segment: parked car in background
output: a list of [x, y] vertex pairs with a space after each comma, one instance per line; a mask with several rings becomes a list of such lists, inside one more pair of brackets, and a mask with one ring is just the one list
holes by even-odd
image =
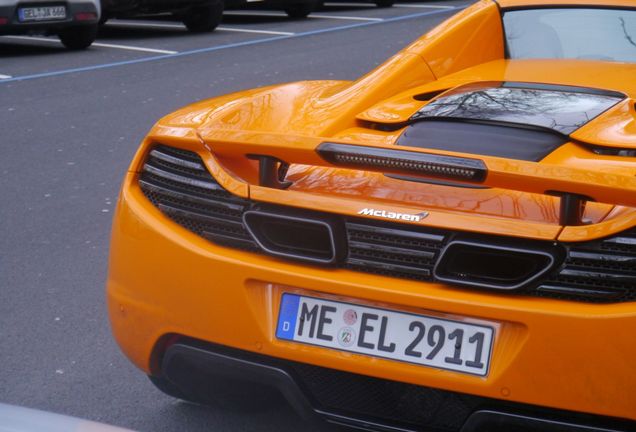
[[[164, 13], [171, 13], [179, 20], [192, 32], [208, 32], [213, 30], [221, 23], [223, 11], [226, 7], [236, 8], [248, 5], [248, 0], [111, 0], [101, 0], [102, 10], [101, 22], [103, 23], [112, 18], [127, 18]], [[316, 8], [317, 0], [263, 0], [262, 3], [282, 9], [292, 18], [304, 18]]]
[[134, 432], [130, 430], [68, 416], [34, 409], [0, 403], [0, 432]]
[[163, 13], [171, 13], [178, 19], [192, 32], [206, 32], [214, 30], [221, 21], [224, 8], [224, 0], [174, 0], [170, 1], [158, 0], [101, 0], [102, 11], [101, 22], [103, 25], [108, 19], [115, 18], [128, 18]]
[[[261, 4], [284, 10], [290, 18], [305, 18], [318, 7], [318, 0], [304, 0], [300, 1], [294, 0], [259, 0]], [[248, 4], [248, 0], [233, 0], [232, 2], [227, 4], [231, 7], [242, 7]], [[251, 0], [249, 3], [252, 4]]]
[[[367, 0], [371, 3], [374, 3], [377, 7], [384, 8], [392, 7], [394, 5], [395, 1], [396, 0]], [[334, 0], [319, 0], [316, 8], [320, 8], [324, 7], [324, 3], [328, 1], [330, 2]], [[337, 1], [333, 2], [337, 4]], [[361, 2], [361, 5], [365, 4]]]
[[100, 4], [98, 0], [44, 0], [27, 1], [13, 0], [0, 0], [0, 35], [36, 34], [51, 35], [57, 35], [65, 46], [70, 49], [83, 49], [89, 47], [97, 37], [98, 25], [100, 14]]

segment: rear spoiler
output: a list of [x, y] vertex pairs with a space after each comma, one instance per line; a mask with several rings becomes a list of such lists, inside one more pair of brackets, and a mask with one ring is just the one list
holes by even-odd
[[259, 185], [281, 189], [291, 185], [283, 179], [290, 163], [317, 166], [350, 168], [381, 173], [404, 174], [432, 179], [441, 179], [474, 185], [561, 197], [560, 220], [561, 225], [581, 225], [585, 203], [590, 201], [636, 208], [636, 177], [632, 176], [612, 174], [542, 163], [452, 152], [414, 148], [405, 149], [390, 145], [339, 143], [312, 137], [253, 132], [214, 130], [213, 139], [206, 139], [205, 132], [200, 135], [210, 151], [218, 157], [231, 159], [245, 157], [259, 161]]

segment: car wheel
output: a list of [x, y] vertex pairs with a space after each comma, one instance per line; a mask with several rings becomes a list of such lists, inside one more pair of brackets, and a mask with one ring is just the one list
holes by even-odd
[[290, 18], [305, 18], [316, 9], [317, 3], [318, 2], [311, 1], [307, 2], [299, 3], [294, 3], [285, 5], [283, 9]]
[[224, 6], [223, 2], [221, 1], [205, 6], [199, 6], [190, 8], [183, 18], [183, 22], [189, 31], [198, 33], [203, 32], [211, 32], [221, 23]]
[[65, 47], [72, 50], [80, 50], [89, 47], [96, 39], [98, 31], [98, 25], [91, 25], [87, 26], [76, 26], [65, 28], [58, 33], [59, 38]]
[[384, 8], [392, 7], [394, 3], [394, 0], [375, 0], [375, 3], [377, 7]]

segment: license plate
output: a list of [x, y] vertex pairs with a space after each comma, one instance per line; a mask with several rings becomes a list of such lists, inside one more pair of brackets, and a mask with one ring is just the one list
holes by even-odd
[[66, 10], [65, 6], [49, 6], [45, 7], [35, 7], [23, 8], [19, 9], [19, 19], [21, 22], [32, 21], [37, 21], [58, 20], [66, 18]]
[[394, 360], [481, 376], [486, 376], [488, 372], [495, 330], [489, 326], [383, 309], [292, 294], [284, 293], [281, 302], [276, 334], [278, 339], [303, 343]]

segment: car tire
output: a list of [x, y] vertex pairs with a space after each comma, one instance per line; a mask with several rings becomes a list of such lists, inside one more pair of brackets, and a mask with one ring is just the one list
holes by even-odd
[[307, 2], [286, 4], [283, 9], [288, 16], [295, 19], [305, 18], [317, 8], [317, 2], [313, 1], [309, 1]]
[[381, 8], [385, 8], [392, 7], [394, 3], [394, 0], [375, 0], [375, 3], [377, 7]]
[[79, 50], [88, 48], [96, 39], [98, 31], [98, 24], [93, 25], [77, 26], [69, 27], [61, 30], [58, 35], [63, 45], [67, 48], [73, 50]]
[[211, 32], [219, 25], [222, 19], [224, 5], [222, 1], [220, 1], [204, 6], [198, 6], [190, 8], [183, 17], [182, 21], [189, 31], [194, 33]]

